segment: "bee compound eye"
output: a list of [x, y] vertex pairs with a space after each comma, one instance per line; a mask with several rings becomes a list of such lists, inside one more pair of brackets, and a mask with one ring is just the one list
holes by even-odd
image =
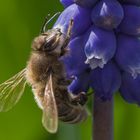
[[46, 41], [43, 45], [43, 51], [47, 51], [48, 52], [52, 51], [56, 48], [56, 44], [52, 41]]
[[51, 43], [45, 42], [43, 45], [42, 49], [44, 50], [42, 51], [50, 51], [51, 49]]

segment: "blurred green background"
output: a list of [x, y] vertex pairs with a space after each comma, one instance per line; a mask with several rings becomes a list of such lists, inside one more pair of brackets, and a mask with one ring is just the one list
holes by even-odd
[[[29, 56], [31, 43], [34, 37], [38, 35], [41, 27], [45, 18], [49, 14], [53, 14], [64, 9], [58, 0], [24, 0], [1, 0], [0, 3], [0, 82], [2, 82], [10, 77], [15, 74], [26, 66], [26, 62]], [[53, 135], [46, 132], [42, 126], [41, 121], [42, 113], [34, 101], [33, 95], [30, 88], [26, 88], [24, 95], [19, 102], [13, 109], [6, 113], [0, 113], [0, 140], [62, 140], [91, 140], [91, 132], [92, 134], [91, 125], [91, 117], [90, 115], [87, 121], [79, 125], [67, 125], [60, 122], [58, 133]], [[118, 95], [115, 96], [114, 116], [115, 140], [140, 140], [140, 108], [137, 106], [128, 104]], [[89, 108], [91, 108], [91, 101], [89, 101]]]

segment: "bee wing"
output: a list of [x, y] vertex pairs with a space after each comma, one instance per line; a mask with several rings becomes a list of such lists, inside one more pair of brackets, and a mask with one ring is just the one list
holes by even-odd
[[24, 91], [26, 83], [25, 77], [25, 73], [26, 69], [24, 69], [18, 73], [14, 76], [12, 77], [8, 80], [1, 84], [0, 85], [0, 112], [4, 111], [8, 111], [10, 109], [18, 102]]
[[44, 97], [43, 102], [43, 114], [42, 121], [43, 125], [47, 130], [48, 131], [51, 133], [55, 133], [57, 131], [58, 125], [58, 115], [56, 102], [53, 90], [52, 76], [50, 73], [49, 79], [46, 85]]

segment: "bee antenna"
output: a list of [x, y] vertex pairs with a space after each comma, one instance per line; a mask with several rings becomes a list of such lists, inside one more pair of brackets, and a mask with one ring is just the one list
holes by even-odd
[[51, 15], [49, 13], [48, 15], [45, 19], [44, 23], [41, 29], [41, 33], [44, 33], [46, 30], [47, 26], [50, 22], [51, 21], [58, 15], [62, 12], [58, 12], [56, 13], [49, 19], [47, 18]]

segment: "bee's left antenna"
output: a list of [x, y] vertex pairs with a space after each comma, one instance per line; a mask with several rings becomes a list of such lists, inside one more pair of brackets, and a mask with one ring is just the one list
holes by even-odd
[[52, 22], [52, 18], [53, 19], [62, 12], [58, 12], [56, 13], [49, 19], [48, 20], [48, 16], [50, 16], [50, 14], [48, 14], [48, 15], [45, 19], [45, 21], [42, 27], [41, 32], [42, 33], [44, 33], [46, 30], [47, 26], [50, 22], [51, 20]]

